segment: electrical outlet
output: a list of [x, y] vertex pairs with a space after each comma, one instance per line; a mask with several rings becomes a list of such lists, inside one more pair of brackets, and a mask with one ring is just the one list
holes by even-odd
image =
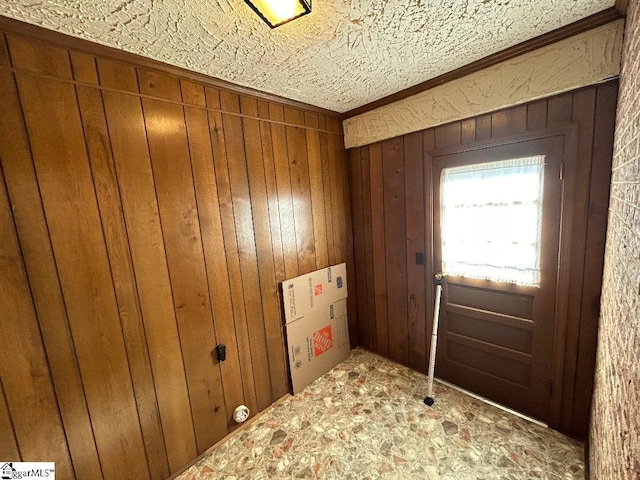
[[222, 344], [220, 344], [216, 346], [216, 351], [217, 357], [219, 362], [222, 362], [226, 360], [226, 345]]

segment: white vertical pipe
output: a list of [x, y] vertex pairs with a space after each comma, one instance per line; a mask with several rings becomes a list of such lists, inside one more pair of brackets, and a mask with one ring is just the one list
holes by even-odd
[[436, 297], [434, 311], [432, 332], [431, 339], [431, 345], [429, 362], [428, 373], [428, 378], [427, 397], [432, 397], [433, 389], [437, 343], [439, 318], [441, 294], [442, 292], [442, 285], [441, 281], [438, 281], [436, 289]]

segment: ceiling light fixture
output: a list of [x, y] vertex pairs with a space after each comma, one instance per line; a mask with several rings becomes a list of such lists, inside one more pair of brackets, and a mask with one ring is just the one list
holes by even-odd
[[244, 0], [271, 28], [275, 28], [311, 12], [311, 0]]

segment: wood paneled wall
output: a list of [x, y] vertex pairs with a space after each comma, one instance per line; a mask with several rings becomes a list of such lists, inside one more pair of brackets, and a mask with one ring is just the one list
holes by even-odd
[[[215, 88], [140, 66], [0, 31], [0, 302], [0, 361], [0, 459], [56, 462], [58, 477], [86, 479], [144, 478], [163, 479], [186, 464], [236, 427], [231, 417], [235, 406], [246, 403], [254, 415], [288, 392], [288, 370], [277, 283], [284, 279], [348, 260], [352, 251], [347, 171], [339, 118]], [[219, 342], [227, 345], [227, 360], [219, 364], [213, 350]]]
[[[571, 230], [572, 242], [566, 303], [565, 334], [561, 377], [555, 387], [562, 389], [560, 413], [553, 423], [556, 428], [582, 438], [586, 436], [592, 390], [608, 202], [617, 80], [551, 98], [414, 133], [348, 151], [350, 165], [358, 319], [357, 334], [362, 346], [420, 371], [426, 371], [428, 358], [433, 310], [432, 205], [431, 154], [437, 151], [482, 142], [493, 141], [568, 124], [578, 124], [577, 154], [578, 168], [574, 178], [575, 200]], [[417, 263], [416, 253], [424, 253], [424, 266]]]

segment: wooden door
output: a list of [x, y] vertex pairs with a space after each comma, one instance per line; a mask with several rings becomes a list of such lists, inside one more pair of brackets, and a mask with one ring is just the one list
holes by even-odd
[[442, 268], [440, 213], [440, 178], [444, 168], [541, 155], [545, 156], [542, 207], [540, 275], [539, 286], [521, 286], [507, 283], [447, 276], [441, 304], [436, 376], [518, 411], [548, 423], [550, 407], [555, 314], [562, 193], [561, 169], [563, 164], [564, 136], [558, 135], [497, 146], [489, 146], [459, 153], [433, 156], [434, 200], [434, 258], [436, 271]]

